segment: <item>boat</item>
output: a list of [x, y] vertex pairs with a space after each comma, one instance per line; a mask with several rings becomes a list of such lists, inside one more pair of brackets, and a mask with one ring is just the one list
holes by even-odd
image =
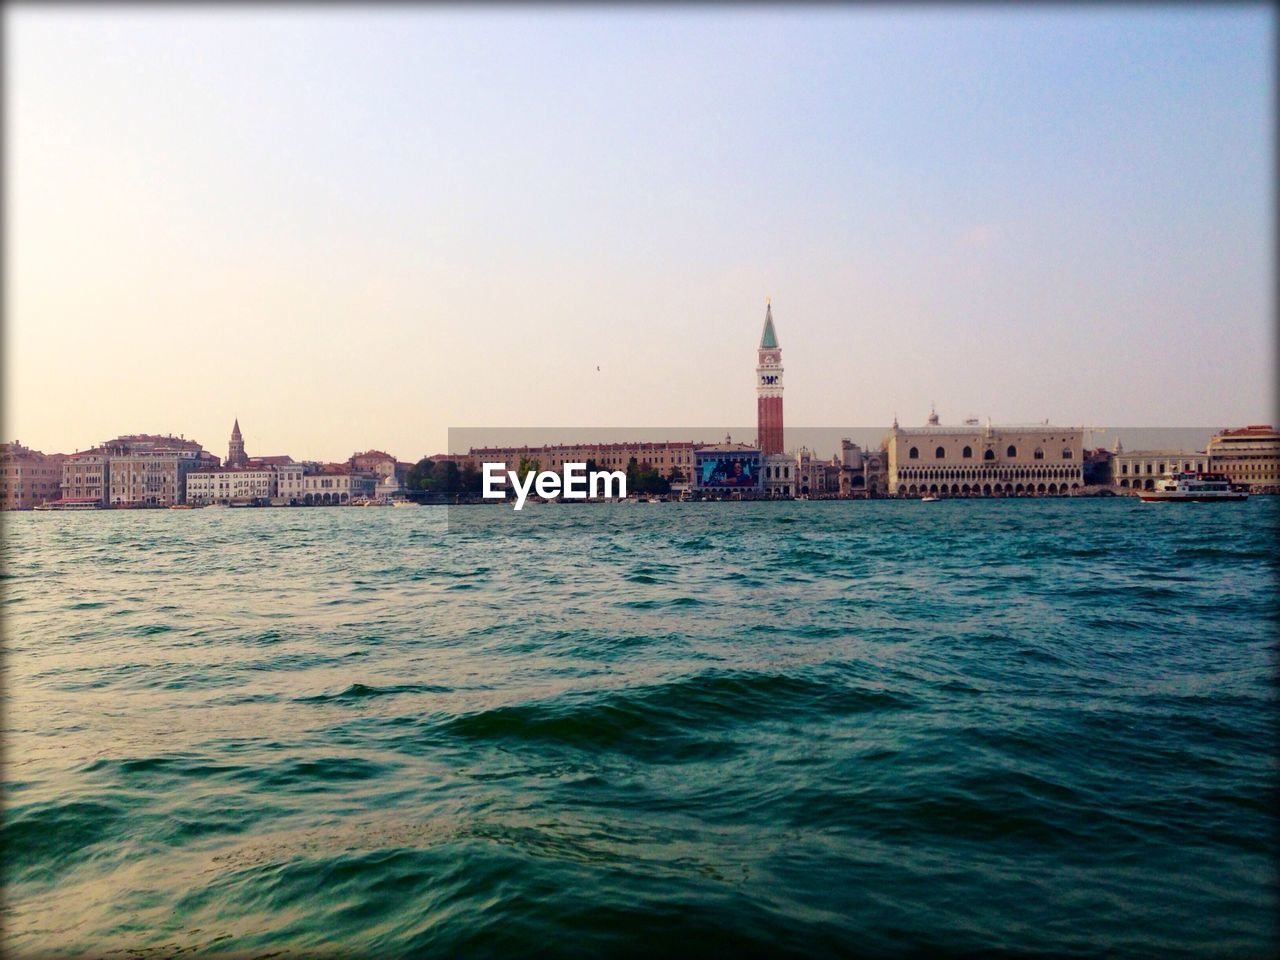
[[1153, 490], [1139, 492], [1139, 497], [1144, 502], [1192, 502], [1243, 501], [1250, 496], [1246, 490], [1233, 489], [1228, 477], [1219, 473], [1193, 472], [1181, 472], [1158, 481]]
[[935, 502], [939, 500], [938, 496], [929, 494], [922, 497], [920, 502]]
[[195, 505], [183, 503], [184, 504], [172, 504], [167, 508], [171, 510], [187, 510], [196, 509]]
[[411, 507], [417, 506], [418, 502], [405, 498], [407, 499], [395, 499], [391, 500], [391, 505], [396, 508]]
[[32, 509], [36, 511], [94, 510], [101, 509], [101, 501], [95, 498], [82, 497], [80, 498], [63, 498], [35, 505]]

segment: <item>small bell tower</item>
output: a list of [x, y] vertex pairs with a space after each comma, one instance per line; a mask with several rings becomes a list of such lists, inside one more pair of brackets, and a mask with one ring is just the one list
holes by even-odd
[[243, 467], [247, 462], [244, 443], [238, 422], [236, 417], [233, 427], [228, 448], [228, 454], [226, 465], [230, 467]]

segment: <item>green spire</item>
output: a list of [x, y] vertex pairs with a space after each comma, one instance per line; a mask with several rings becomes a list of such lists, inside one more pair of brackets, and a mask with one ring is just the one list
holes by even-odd
[[771, 311], [771, 303], [767, 304], [765, 323], [760, 345], [760, 349], [775, 349], [779, 347], [774, 329]]

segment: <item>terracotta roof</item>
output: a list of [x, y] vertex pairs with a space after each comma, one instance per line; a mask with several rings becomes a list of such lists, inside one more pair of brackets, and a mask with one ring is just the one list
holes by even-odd
[[1224, 430], [1218, 435], [1223, 437], [1230, 436], [1268, 436], [1275, 435], [1276, 431], [1272, 425], [1249, 425], [1248, 426], [1231, 430]]

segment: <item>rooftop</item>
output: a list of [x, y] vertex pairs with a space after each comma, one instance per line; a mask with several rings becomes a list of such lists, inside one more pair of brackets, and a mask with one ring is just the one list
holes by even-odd
[[1217, 438], [1235, 438], [1270, 437], [1280, 436], [1272, 425], [1250, 425], [1242, 428], [1224, 430], [1217, 434]]
[[1041, 422], [1039, 423], [1016, 423], [975, 425], [971, 423], [952, 425], [929, 425], [914, 427], [893, 426], [891, 429], [903, 434], [922, 435], [934, 434], [938, 435], [963, 433], [975, 435], [981, 435], [989, 429], [994, 433], [1003, 431], [1024, 433], [1039, 432], [1047, 434], [1084, 431], [1082, 427], [1054, 425]]

